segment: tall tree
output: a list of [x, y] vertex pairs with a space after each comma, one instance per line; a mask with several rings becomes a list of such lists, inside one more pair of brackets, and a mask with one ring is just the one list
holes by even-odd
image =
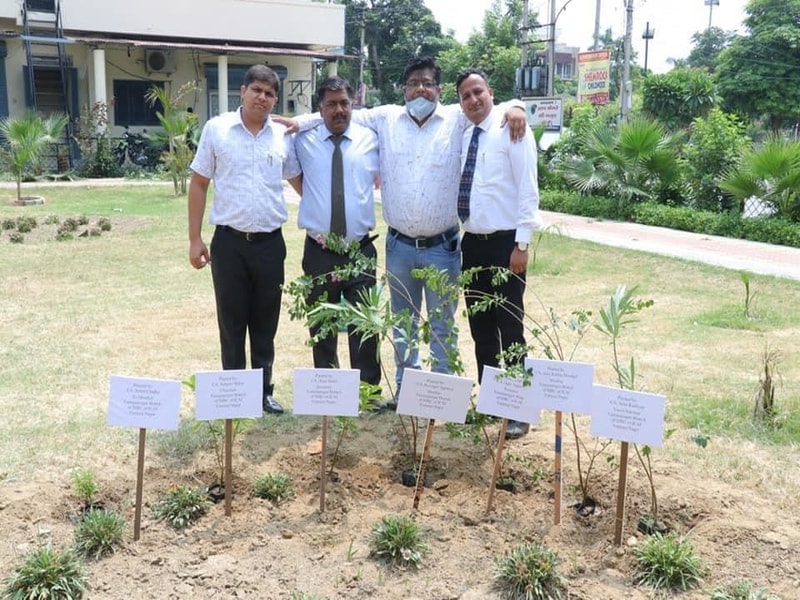
[[722, 50], [726, 48], [735, 36], [734, 32], [727, 32], [717, 27], [710, 27], [703, 31], [695, 33], [691, 38], [694, 45], [689, 55], [686, 60], [686, 66], [705, 69], [712, 73], [715, 71], [718, 56]]
[[747, 16], [744, 21], [749, 35], [735, 37], [728, 48], [720, 53], [716, 71], [719, 92], [723, 96], [725, 109], [753, 118], [766, 118], [774, 132], [778, 132], [786, 121], [794, 123], [800, 118], [800, 88], [797, 84], [797, 71], [800, 64], [800, 0], [750, 0], [745, 9]]
[[644, 78], [642, 86], [642, 108], [647, 115], [658, 120], [669, 128], [688, 127], [696, 117], [705, 117], [718, 102], [713, 77], [703, 69], [682, 69], [678, 68], [664, 74], [654, 74]]
[[395, 103], [403, 97], [400, 87], [404, 68], [410, 59], [416, 56], [436, 56], [442, 51], [457, 44], [454, 38], [443, 36], [440, 25], [422, 0], [351, 0], [347, 2], [346, 17], [346, 48], [361, 50], [361, 30], [363, 26], [366, 53], [365, 69], [369, 72], [372, 87], [379, 90], [381, 103]]

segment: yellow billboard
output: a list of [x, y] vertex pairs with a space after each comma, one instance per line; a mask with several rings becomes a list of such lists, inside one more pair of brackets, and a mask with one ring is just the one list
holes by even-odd
[[610, 78], [610, 66], [611, 50], [601, 50], [578, 53], [578, 101], [588, 101], [595, 105], [604, 105], [609, 102]]

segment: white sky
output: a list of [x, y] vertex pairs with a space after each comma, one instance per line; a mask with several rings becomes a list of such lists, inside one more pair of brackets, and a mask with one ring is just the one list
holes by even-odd
[[[642, 35], [648, 21], [655, 32], [648, 45], [648, 69], [658, 74], [670, 70], [669, 58], [686, 58], [692, 46], [691, 38], [693, 34], [708, 27], [710, 10], [703, 0], [634, 0], [632, 43], [640, 65], [644, 65], [645, 45]], [[556, 0], [556, 12], [565, 7], [556, 20], [556, 41], [585, 50], [592, 46], [597, 0]], [[454, 29], [458, 41], [465, 42], [472, 31], [480, 29], [485, 12], [491, 8], [492, 0], [423, 0], [445, 30]], [[719, 0], [719, 5], [713, 6], [711, 13], [712, 25], [727, 30], [743, 31], [742, 21], [747, 0]], [[615, 38], [625, 35], [625, 0], [601, 0], [600, 34], [610, 26]], [[538, 14], [539, 23], [549, 23], [550, 0], [529, 0], [530, 12]], [[549, 31], [542, 29], [539, 37], [546, 38]]]

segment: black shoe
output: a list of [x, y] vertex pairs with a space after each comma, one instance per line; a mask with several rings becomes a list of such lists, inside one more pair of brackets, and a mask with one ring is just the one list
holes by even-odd
[[274, 398], [271, 394], [265, 394], [262, 404], [263, 410], [265, 413], [276, 414], [284, 414], [284, 409]]
[[397, 402], [394, 398], [390, 400], [383, 401], [376, 403], [376, 412], [380, 413], [390, 411], [395, 412], [397, 408]]
[[530, 429], [530, 425], [519, 421], [509, 420], [506, 431], [506, 439], [516, 439], [522, 437], [528, 433]]

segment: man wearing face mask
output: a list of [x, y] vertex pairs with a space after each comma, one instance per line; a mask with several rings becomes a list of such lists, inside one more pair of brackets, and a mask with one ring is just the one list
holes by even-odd
[[[431, 327], [430, 367], [433, 372], [452, 373], [447, 350], [457, 344], [454, 326], [457, 296], [444, 298], [422, 280], [413, 277], [412, 271], [430, 266], [445, 273], [452, 283], [456, 283], [461, 269], [459, 225], [457, 199], [461, 168], [460, 159], [462, 133], [469, 124], [457, 105], [444, 106], [439, 103], [441, 69], [432, 58], [415, 58], [408, 63], [403, 74], [405, 106], [389, 105], [354, 112], [351, 120], [371, 128], [378, 134], [383, 218], [389, 227], [386, 243], [386, 267], [390, 277], [391, 310], [396, 314], [406, 311], [412, 319], [411, 337], [406, 337], [405, 332], [395, 332], [396, 383], [398, 391], [404, 368], [420, 368], [417, 324], [422, 310], [423, 296]], [[524, 105], [519, 101], [511, 101], [506, 116], [513, 140], [522, 138], [527, 128]], [[303, 130], [319, 119], [305, 115], [296, 120]], [[395, 410], [396, 397], [383, 404], [381, 408]]]

